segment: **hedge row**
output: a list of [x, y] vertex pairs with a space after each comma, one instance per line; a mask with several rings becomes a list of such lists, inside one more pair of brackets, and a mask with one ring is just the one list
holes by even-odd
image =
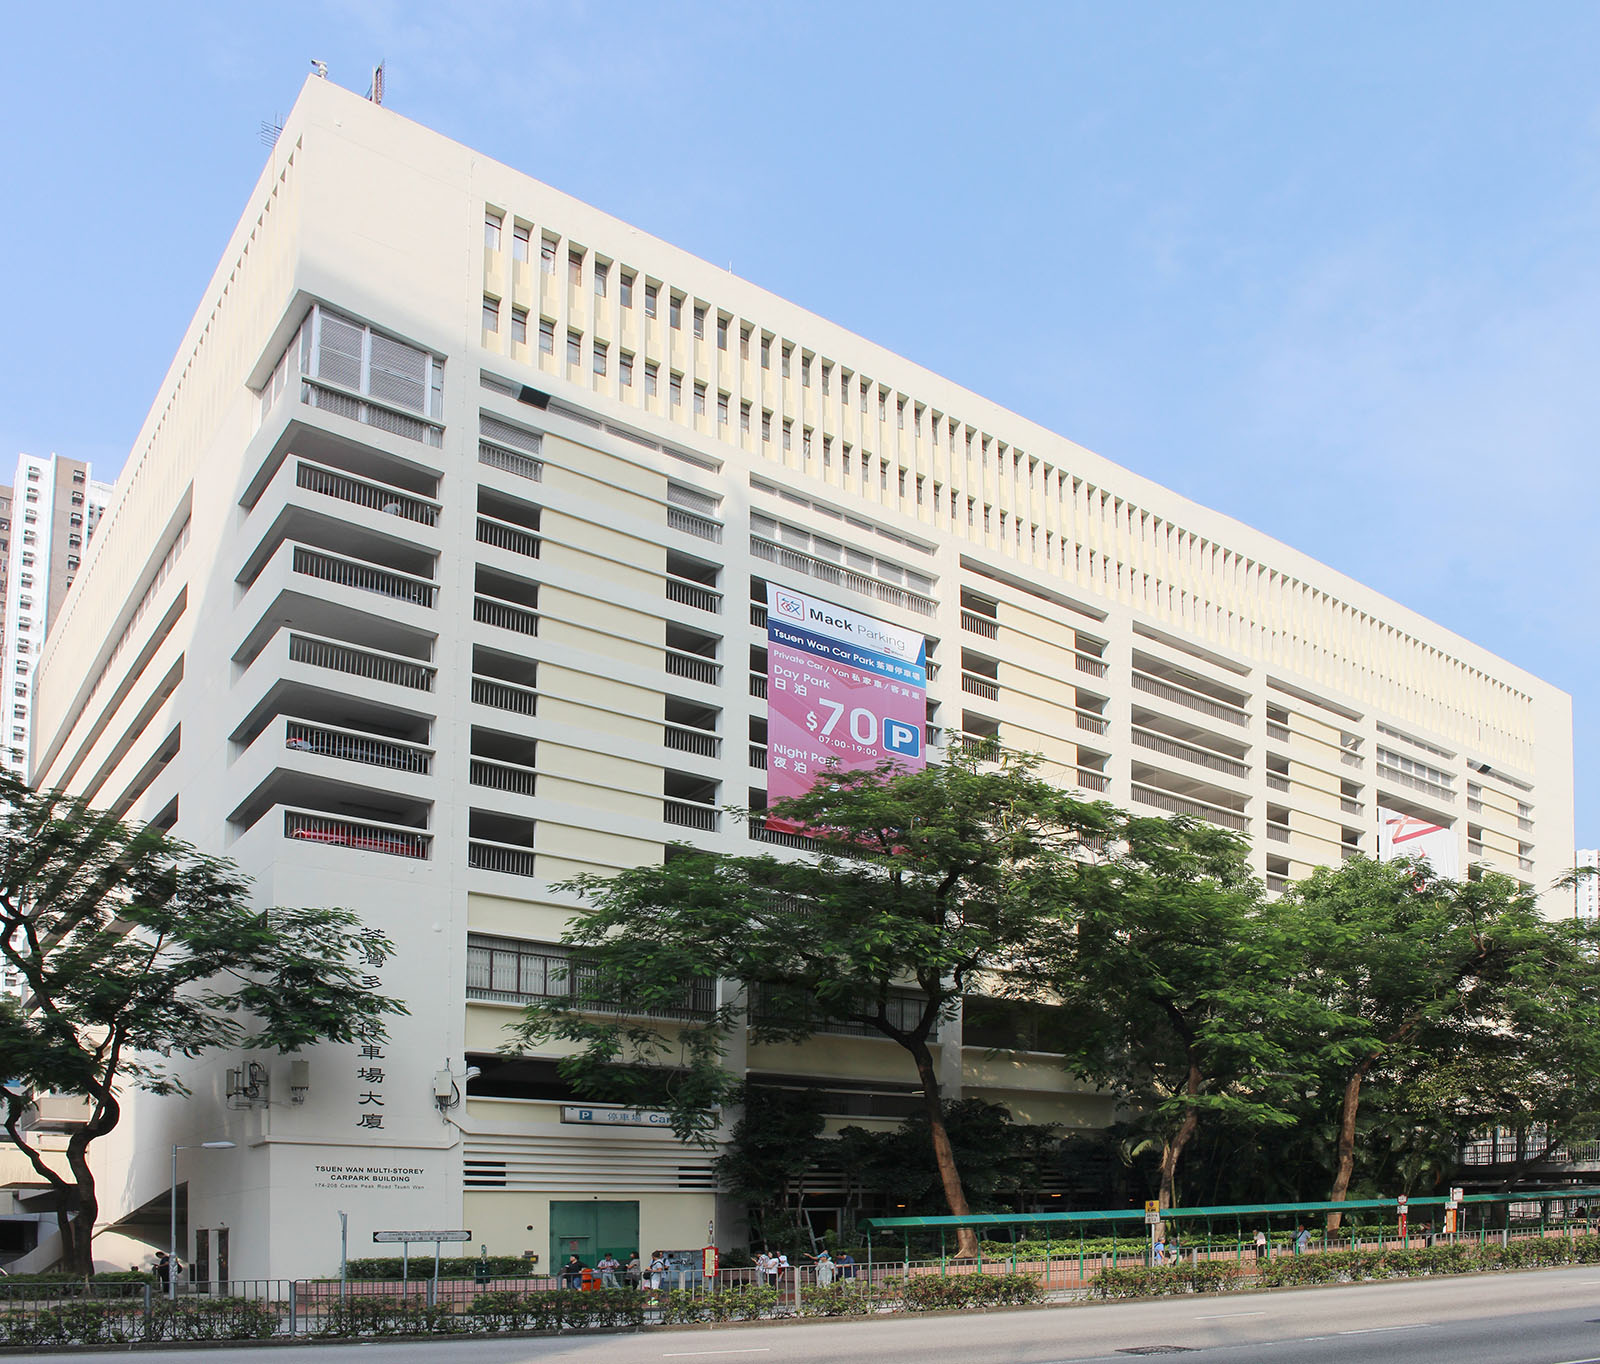
[[[398, 1256], [357, 1258], [348, 1261], [346, 1271], [350, 1280], [399, 1280], [406, 1271], [413, 1280], [431, 1279], [433, 1274], [433, 1255], [419, 1253], [406, 1260]], [[489, 1275], [493, 1278], [549, 1277], [539, 1271], [536, 1265], [525, 1258], [510, 1256], [488, 1256], [486, 1262]], [[439, 1261], [441, 1279], [474, 1279], [479, 1272], [480, 1258], [475, 1256], [446, 1256]]]
[[276, 1305], [236, 1297], [173, 1303], [156, 1302], [147, 1320], [142, 1304], [128, 1300], [72, 1302], [30, 1313], [14, 1311], [0, 1312], [0, 1344], [11, 1346], [125, 1344], [143, 1340], [208, 1341], [263, 1339], [276, 1334], [280, 1318]]
[[1192, 1292], [1213, 1292], [1246, 1287], [1282, 1287], [1581, 1264], [1600, 1264], [1600, 1238], [1548, 1237], [1514, 1241], [1506, 1245], [1453, 1244], [1409, 1249], [1327, 1251], [1275, 1258], [1260, 1262], [1213, 1261], [1159, 1268], [1139, 1266], [1102, 1270], [1091, 1282], [1091, 1293], [1102, 1299], [1162, 1296]]

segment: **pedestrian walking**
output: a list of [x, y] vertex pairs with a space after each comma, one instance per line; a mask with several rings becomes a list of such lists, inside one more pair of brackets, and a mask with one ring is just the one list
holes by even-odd
[[1308, 1251], [1310, 1242], [1310, 1233], [1308, 1229], [1297, 1226], [1297, 1233], [1295, 1239], [1295, 1250], [1297, 1254], [1303, 1254]]
[[668, 1264], [663, 1251], [658, 1250], [653, 1251], [649, 1266], [650, 1289], [654, 1293], [660, 1293], [668, 1270]]
[[624, 1283], [631, 1288], [638, 1289], [641, 1284], [641, 1264], [638, 1252], [636, 1250], [630, 1253], [630, 1257], [624, 1268], [623, 1275]]
[[856, 1275], [856, 1263], [852, 1255], [846, 1251], [838, 1257], [838, 1267], [841, 1280], [848, 1281], [853, 1281]]
[[563, 1289], [578, 1289], [582, 1286], [583, 1272], [587, 1268], [576, 1253], [572, 1253], [561, 1268], [560, 1275]]
[[155, 1256], [154, 1269], [159, 1287], [163, 1295], [169, 1292], [172, 1279], [172, 1261], [166, 1251], [158, 1251]]
[[618, 1287], [616, 1274], [621, 1265], [612, 1252], [608, 1251], [597, 1263], [603, 1287], [614, 1288]]
[[1268, 1241], [1265, 1231], [1258, 1228], [1254, 1234], [1254, 1248], [1257, 1261], [1266, 1260], [1268, 1252]]
[[1166, 1243], [1164, 1238], [1158, 1238], [1153, 1245], [1151, 1257], [1151, 1262], [1154, 1267], [1160, 1267], [1166, 1263]]
[[825, 1288], [831, 1286], [834, 1278], [836, 1266], [827, 1250], [823, 1249], [819, 1254], [813, 1257], [815, 1264], [815, 1281], [817, 1286]]

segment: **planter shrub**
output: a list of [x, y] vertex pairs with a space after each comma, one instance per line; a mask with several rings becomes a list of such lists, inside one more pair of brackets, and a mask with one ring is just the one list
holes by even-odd
[[271, 1303], [241, 1298], [197, 1298], [155, 1303], [146, 1338], [153, 1340], [190, 1340], [203, 1341], [265, 1339], [276, 1335], [280, 1319], [278, 1307]]

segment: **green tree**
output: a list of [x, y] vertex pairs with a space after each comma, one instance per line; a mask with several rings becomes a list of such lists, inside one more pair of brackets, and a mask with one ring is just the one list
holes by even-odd
[[[830, 774], [804, 796], [778, 805], [776, 813], [815, 834], [815, 857], [720, 856], [690, 847], [673, 846], [663, 864], [577, 879], [567, 887], [589, 903], [563, 936], [581, 963], [570, 971], [570, 994], [534, 1005], [514, 1032], [514, 1045], [575, 1044], [561, 1069], [582, 1093], [616, 1095], [670, 1072], [665, 1100], [681, 1136], [701, 1130], [709, 1108], [735, 1094], [738, 1081], [722, 1065], [727, 1034], [745, 1022], [754, 1041], [800, 1041], [835, 1020], [864, 1026], [902, 1047], [920, 1082], [927, 1132], [948, 1211], [963, 1216], [970, 1208], [948, 1132], [934, 1050], [936, 1030], [974, 980], [1001, 967], [1022, 976], [1058, 953], [1077, 879], [1118, 817], [1110, 807], [1076, 800], [1037, 775], [1034, 759], [1005, 754], [996, 766], [960, 757], [912, 774], [889, 768]], [[696, 1018], [682, 1017], [697, 981], [739, 981], [745, 992]], [[976, 1236], [961, 1236], [960, 1254], [976, 1254]]]
[[[167, 1060], [229, 1045], [292, 1051], [322, 1040], [351, 1041], [358, 1033], [382, 1035], [384, 1018], [405, 1009], [365, 986], [362, 975], [393, 949], [385, 937], [364, 929], [355, 915], [341, 909], [255, 909], [248, 904], [249, 883], [228, 861], [202, 854], [155, 829], [128, 825], [60, 792], [35, 793], [13, 777], [0, 775], [0, 953], [23, 977], [24, 996], [0, 1001], [0, 1072], [6, 1134], [56, 1195], [64, 1266], [75, 1274], [92, 1272], [92, 1232], [99, 1209], [89, 1147], [117, 1126], [129, 1085], [163, 1095], [186, 1092]], [[87, 1121], [70, 1134], [64, 1152], [65, 1174], [55, 1168], [20, 1126], [34, 1092], [80, 1094], [88, 1100]]]
[[[1509, 878], [1490, 872], [1473, 882], [1437, 877], [1426, 862], [1403, 859], [1380, 863], [1357, 857], [1336, 868], [1321, 868], [1293, 888], [1271, 911], [1280, 931], [1298, 943], [1302, 962], [1294, 980], [1306, 1010], [1300, 1044], [1305, 1069], [1318, 1076], [1327, 1108], [1338, 1115], [1329, 1201], [1345, 1201], [1355, 1172], [1365, 1097], [1375, 1085], [1395, 1095], [1396, 1121], [1417, 1095], [1427, 1094], [1434, 1131], [1450, 1138], [1488, 1122], [1568, 1124], [1593, 1115], [1600, 1072], [1600, 1018], [1593, 992], [1596, 939], [1593, 929], [1542, 919], [1534, 896]], [[1330, 1230], [1340, 1226], [1339, 1213], [1328, 1216]]]
[[741, 1091], [742, 1111], [716, 1164], [719, 1188], [750, 1206], [752, 1243], [780, 1244], [800, 1221], [806, 1176], [816, 1168], [822, 1155], [819, 1143], [825, 1124], [819, 1095], [814, 1091], [794, 1091], [746, 1083]]
[[1282, 986], [1286, 942], [1261, 915], [1261, 887], [1250, 872], [1245, 841], [1208, 823], [1177, 817], [1126, 817], [1120, 825], [1118, 849], [1080, 887], [1077, 928], [1051, 982], [1076, 1024], [1072, 1065], [1082, 1074], [1112, 1089], [1141, 1114], [1139, 1126], [1159, 1149], [1158, 1198], [1161, 1208], [1174, 1206], [1181, 1157], [1207, 1118], [1250, 1130], [1291, 1124], [1289, 1059], [1280, 1042], [1292, 1000]]

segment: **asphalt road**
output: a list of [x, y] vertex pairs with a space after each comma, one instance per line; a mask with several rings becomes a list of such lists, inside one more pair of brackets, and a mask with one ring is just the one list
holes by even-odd
[[[1148, 1353], [1197, 1352], [1197, 1364], [1280, 1364], [1531, 1364], [1600, 1364], [1600, 1270], [1586, 1268], [1207, 1297], [926, 1317], [896, 1316], [867, 1321], [802, 1323], [514, 1340], [488, 1339], [290, 1346], [293, 1364], [692, 1364], [921, 1364], [942, 1359], [964, 1364], [1076, 1364], [1080, 1361], [1124, 1361]], [[276, 1354], [258, 1349], [223, 1348], [139, 1353], [138, 1358], [157, 1364], [267, 1364]]]

